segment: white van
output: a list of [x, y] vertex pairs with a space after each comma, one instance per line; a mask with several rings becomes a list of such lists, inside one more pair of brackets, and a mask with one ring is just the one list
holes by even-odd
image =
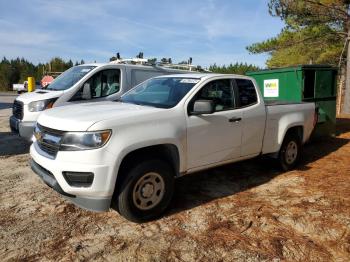
[[16, 133], [25, 138], [30, 139], [32, 136], [35, 123], [40, 113], [44, 110], [54, 107], [77, 103], [109, 100], [111, 101], [116, 100], [127, 91], [138, 84], [150, 78], [161, 75], [180, 73], [188, 73], [188, 71], [156, 66], [115, 63], [114, 62], [101, 64], [97, 63], [80, 65], [70, 68], [55, 79], [46, 89], [20, 95], [14, 102], [13, 107], [13, 114], [10, 118], [10, 125], [12, 132]]

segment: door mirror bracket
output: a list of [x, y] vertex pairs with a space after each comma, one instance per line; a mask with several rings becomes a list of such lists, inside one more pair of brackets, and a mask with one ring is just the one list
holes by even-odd
[[90, 100], [91, 98], [91, 92], [90, 85], [89, 83], [85, 83], [83, 87], [82, 99], [85, 100]]

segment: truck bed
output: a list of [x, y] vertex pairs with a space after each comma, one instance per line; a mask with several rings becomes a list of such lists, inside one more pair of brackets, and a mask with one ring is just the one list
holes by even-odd
[[278, 152], [279, 149], [283, 141], [285, 134], [284, 132], [290, 128], [296, 126], [302, 127], [303, 137], [302, 142], [305, 143], [309, 138], [313, 129], [313, 120], [315, 112], [315, 104], [310, 102], [297, 102], [275, 101], [271, 101], [269, 102], [265, 101], [266, 115], [266, 124], [262, 150], [262, 154]]

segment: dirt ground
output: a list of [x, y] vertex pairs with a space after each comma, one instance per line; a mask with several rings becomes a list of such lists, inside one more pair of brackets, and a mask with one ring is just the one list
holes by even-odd
[[338, 136], [313, 143], [306, 146], [301, 164], [297, 170], [284, 173], [270, 159], [256, 159], [218, 168], [178, 179], [174, 201], [164, 217], [156, 221], [139, 225], [125, 220], [114, 211], [102, 213], [94, 213], [77, 208], [44, 184], [29, 168], [28, 144], [17, 137], [9, 133], [8, 118], [11, 112], [10, 108], [13, 97], [0, 96], [0, 257], [1, 261], [22, 260], [50, 260], [54, 261], [81, 260], [138, 261], [301, 261], [350, 261], [350, 117], [338, 119]]

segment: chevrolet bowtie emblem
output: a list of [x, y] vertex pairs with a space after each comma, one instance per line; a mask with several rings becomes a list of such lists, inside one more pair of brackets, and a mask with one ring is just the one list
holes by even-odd
[[39, 141], [41, 141], [43, 137], [42, 133], [40, 132], [35, 132], [35, 134], [34, 134], [36, 139]]

